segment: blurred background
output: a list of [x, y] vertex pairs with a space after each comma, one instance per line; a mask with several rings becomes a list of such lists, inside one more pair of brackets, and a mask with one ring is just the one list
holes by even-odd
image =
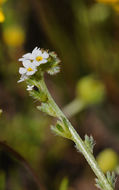
[[96, 142], [94, 150], [94, 154], [101, 168], [105, 172], [114, 170], [117, 176], [116, 189], [119, 189], [119, 183], [118, 179], [119, 169], [119, 76], [119, 1], [117, 0], [54, 0], [0, 0], [0, 108], [2, 109], [0, 117], [0, 190], [88, 190], [96, 190], [94, 178], [94, 174], [81, 154], [77, 152], [72, 142], [52, 134], [49, 126], [54, 122], [54, 119], [42, 113], [36, 109], [37, 103], [29, 96], [24, 83], [18, 84], [19, 76], [18, 69], [21, 64], [17, 61], [24, 53], [31, 52], [36, 46], [56, 52], [61, 60], [61, 71], [57, 76], [53, 76], [45, 75], [46, 82], [51, 93], [57, 103], [64, 111], [83, 139], [85, 134], [92, 135]]

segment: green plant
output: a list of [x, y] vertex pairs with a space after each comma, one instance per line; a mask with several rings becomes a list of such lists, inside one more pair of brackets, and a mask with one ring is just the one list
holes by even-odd
[[96, 186], [101, 189], [104, 190], [113, 190], [115, 185], [115, 177], [114, 173], [107, 172], [107, 175], [105, 176], [98, 165], [93, 155], [93, 151], [94, 143], [93, 137], [85, 135], [85, 140], [82, 140], [70, 122], [66, 117], [64, 114], [54, 101], [49, 92], [45, 83], [44, 78], [44, 72], [46, 72], [52, 75], [57, 73], [60, 70], [59, 65], [60, 61], [57, 56], [54, 52], [48, 52], [36, 47], [32, 52], [33, 53], [28, 53], [22, 56], [24, 57], [18, 60], [23, 62], [23, 67], [20, 67], [19, 72], [21, 74], [21, 78], [18, 82], [26, 81], [27, 85], [27, 89], [29, 92], [30, 96], [31, 96], [35, 99], [41, 102], [41, 105], [36, 107], [40, 110], [58, 119], [55, 126], [51, 126], [52, 131], [56, 134], [65, 138], [72, 140], [75, 144], [77, 149], [83, 154], [85, 158], [97, 177], [96, 182]]

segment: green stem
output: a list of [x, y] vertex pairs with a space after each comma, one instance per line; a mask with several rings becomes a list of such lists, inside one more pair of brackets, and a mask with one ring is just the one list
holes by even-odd
[[93, 155], [86, 146], [84, 142], [78, 134], [74, 128], [64, 114], [57, 105], [54, 101], [49, 92], [44, 81], [44, 80], [43, 78], [40, 82], [40, 84], [43, 88], [48, 97], [48, 100], [51, 105], [53, 109], [56, 113], [57, 117], [61, 120], [63, 119], [61, 118], [65, 118], [65, 120], [66, 120], [68, 124], [69, 130], [72, 136], [72, 140], [73, 140], [77, 147], [82, 153], [90, 166], [97, 177], [103, 185], [104, 189], [105, 190], [113, 190], [113, 189], [107, 180], [107, 179], [99, 167]]
[[63, 108], [63, 113], [69, 118], [70, 118], [79, 112], [82, 111], [85, 106], [84, 102], [79, 100], [77, 97], [76, 99], [75, 99], [70, 103]]

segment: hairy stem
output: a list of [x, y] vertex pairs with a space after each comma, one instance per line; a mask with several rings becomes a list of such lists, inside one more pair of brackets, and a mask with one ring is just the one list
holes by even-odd
[[78, 134], [74, 128], [64, 114], [61, 110], [57, 105], [51, 96], [48, 90], [46, 85], [45, 84], [44, 79], [42, 79], [41, 81], [40, 79], [40, 84], [43, 88], [48, 97], [48, 100], [56, 114], [58, 119], [62, 120], [62, 118], [65, 118], [66, 122], [67, 120], [69, 130], [71, 134], [72, 138], [71, 138], [74, 142], [79, 150], [80, 151], [81, 151], [88, 163], [97, 177], [101, 183], [102, 185], [103, 183], [104, 190], [113, 190], [112, 186], [109, 183], [107, 179], [99, 167], [93, 155], [89, 149], [87, 147], [84, 142]]

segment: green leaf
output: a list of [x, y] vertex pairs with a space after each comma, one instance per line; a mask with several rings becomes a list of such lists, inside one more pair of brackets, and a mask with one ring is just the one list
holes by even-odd
[[116, 177], [114, 172], [112, 172], [112, 173], [108, 171], [106, 174], [108, 182], [109, 182], [113, 189], [114, 188], [115, 188]]
[[37, 109], [45, 113], [46, 113], [51, 116], [56, 117], [57, 117], [56, 113], [53, 109], [50, 104], [46, 103], [41, 103], [41, 106], [37, 106]]
[[96, 182], [96, 187], [102, 190], [105, 190], [103, 184], [100, 180], [96, 178], [95, 180]]
[[51, 125], [51, 129], [53, 133], [60, 136], [65, 137], [61, 131], [57, 128], [56, 127], [56, 126]]
[[52, 131], [58, 135], [59, 135], [66, 138], [71, 139], [71, 134], [69, 130], [67, 130], [67, 129], [62, 121], [57, 121], [56, 126], [51, 126]]

